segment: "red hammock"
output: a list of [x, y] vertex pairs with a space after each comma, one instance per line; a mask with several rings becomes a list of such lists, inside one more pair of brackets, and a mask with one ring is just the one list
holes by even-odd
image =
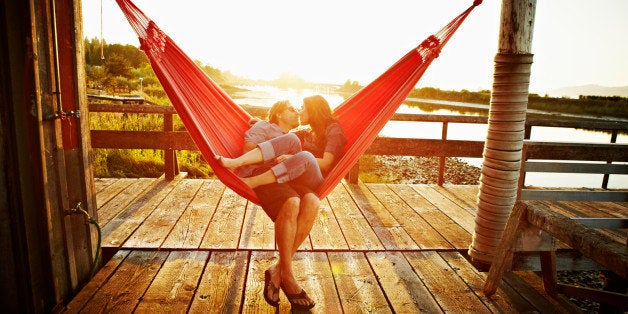
[[[243, 134], [250, 127], [248, 123], [251, 116], [239, 106], [214, 82], [164, 33], [129, 0], [116, 0], [140, 40], [140, 48], [146, 53], [157, 76], [174, 107], [197, 146], [220, 180], [226, 185], [240, 195], [259, 204], [256, 194], [236, 175], [218, 164], [213, 156], [220, 155], [230, 157], [236, 157], [242, 154]], [[344, 155], [329, 173], [317, 192], [322, 199], [338, 184], [368, 147], [414, 87], [429, 65], [475, 6], [479, 5], [483, 0], [475, 0], [472, 6], [467, 9], [434, 35], [430, 36], [417, 47], [410, 51], [379, 77], [352, 96], [335, 109], [334, 114], [339, 120], [348, 140]]]

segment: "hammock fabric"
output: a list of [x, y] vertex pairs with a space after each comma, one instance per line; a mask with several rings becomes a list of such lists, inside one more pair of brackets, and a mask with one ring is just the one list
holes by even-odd
[[[236, 157], [242, 154], [244, 132], [249, 129], [250, 115], [238, 105], [214, 82], [164, 33], [147, 16], [128, 0], [116, 0], [139, 39], [141, 49], [145, 52], [151, 63], [153, 69], [174, 107], [192, 138], [218, 178], [227, 186], [240, 195], [259, 205], [256, 194], [236, 175], [218, 164], [215, 159], [216, 155]], [[362, 155], [408, 95], [428, 67], [474, 7], [481, 4], [482, 0], [475, 0], [471, 6], [435, 34], [430, 36], [418, 46], [410, 51], [379, 77], [356, 93], [334, 110], [334, 114], [339, 120], [348, 140], [344, 155], [329, 173], [317, 192], [319, 197], [325, 197], [342, 179], [358, 159]]]

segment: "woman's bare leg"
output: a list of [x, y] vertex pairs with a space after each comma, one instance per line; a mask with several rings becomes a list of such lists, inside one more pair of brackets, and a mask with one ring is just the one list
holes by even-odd
[[236, 158], [231, 158], [220, 156], [216, 156], [216, 158], [220, 163], [224, 167], [232, 170], [247, 165], [258, 163], [263, 161], [263, 157], [260, 149], [261, 148], [257, 147]]

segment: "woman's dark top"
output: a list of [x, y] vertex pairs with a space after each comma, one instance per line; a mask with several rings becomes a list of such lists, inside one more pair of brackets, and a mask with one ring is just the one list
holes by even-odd
[[321, 141], [316, 139], [310, 130], [303, 130], [295, 132], [297, 136], [301, 139], [303, 150], [312, 152], [313, 155], [318, 158], [322, 158], [325, 152], [328, 152], [334, 155], [334, 164], [341, 158], [344, 153], [344, 151], [347, 140], [340, 124], [336, 123], [333, 123], [327, 126], [325, 134], [325, 140]]

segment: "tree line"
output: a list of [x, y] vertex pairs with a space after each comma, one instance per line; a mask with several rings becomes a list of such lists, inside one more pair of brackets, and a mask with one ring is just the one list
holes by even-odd
[[[89, 39], [85, 38], [84, 45], [88, 88], [100, 89], [112, 93], [129, 93], [133, 91], [138, 91], [141, 83], [143, 93], [149, 96], [157, 98], [166, 98], [166, 95], [151, 67], [148, 59], [144, 53], [133, 45], [109, 44], [96, 38]], [[607, 115], [628, 118], [628, 98], [616, 96], [609, 97], [601, 96], [580, 96], [579, 99], [553, 98], [547, 95], [529, 94], [528, 107], [532, 109], [595, 115]], [[227, 71], [222, 71], [198, 61], [194, 62], [215, 82], [228, 91], [236, 89], [231, 85], [263, 84], [276, 86], [282, 88], [310, 88], [316, 84], [304, 80], [295, 75], [285, 74], [273, 81], [257, 81], [240, 77]], [[432, 87], [414, 88], [407, 97], [413, 98], [436, 99], [489, 105], [491, 97], [491, 90], [484, 90], [474, 92], [464, 89], [460, 91], [444, 90]], [[363, 87], [357, 81], [347, 80], [337, 91], [346, 94], [352, 94]]]

